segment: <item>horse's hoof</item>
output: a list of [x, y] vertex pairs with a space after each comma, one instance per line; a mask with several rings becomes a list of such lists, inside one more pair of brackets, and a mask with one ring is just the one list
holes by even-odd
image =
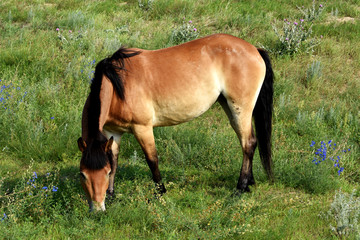
[[156, 193], [154, 193], [161, 196], [166, 193], [166, 189], [164, 185], [165, 184], [160, 183], [162, 184], [156, 184], [155, 187]]
[[113, 198], [115, 195], [114, 190], [107, 190], [106, 193], [108, 198]]
[[241, 198], [243, 194], [243, 192], [238, 189], [234, 190], [234, 191], [231, 195], [232, 198]]

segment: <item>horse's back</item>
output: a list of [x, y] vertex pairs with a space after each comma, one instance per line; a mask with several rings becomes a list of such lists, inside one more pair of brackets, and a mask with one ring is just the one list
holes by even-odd
[[156, 126], [171, 125], [188, 121], [200, 115], [211, 107], [216, 101], [220, 94], [243, 98], [247, 95], [252, 95], [257, 91], [265, 73], [263, 60], [255, 47], [243, 40], [233, 36], [224, 34], [217, 34], [172, 47], [153, 51], [141, 50], [141, 54], [131, 58], [126, 67], [125, 90], [126, 107], [131, 110], [133, 121], [138, 122], [147, 122]]

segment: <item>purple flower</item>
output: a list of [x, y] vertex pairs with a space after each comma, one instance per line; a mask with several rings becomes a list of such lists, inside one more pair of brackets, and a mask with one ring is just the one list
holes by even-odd
[[56, 27], [56, 31], [59, 31], [61, 29], [57, 28]]
[[72, 33], [72, 30], [69, 30], [69, 33]]
[[290, 40], [288, 39], [290, 38], [285, 38], [286, 41]]
[[52, 120], [55, 118], [53, 117], [49, 118]]
[[45, 186], [41, 189], [46, 190], [49, 188]]
[[318, 6], [321, 8], [324, 6], [321, 4]]
[[197, 30], [195, 27], [194, 29], [195, 33]]
[[294, 22], [294, 25], [298, 25], [298, 23], [296, 22]]
[[52, 190], [53, 192], [57, 192], [58, 188], [59, 187], [53, 186]]
[[304, 22], [304, 19], [300, 19], [300, 22]]
[[192, 20], [190, 20], [189, 22], [191, 25], [192, 21]]

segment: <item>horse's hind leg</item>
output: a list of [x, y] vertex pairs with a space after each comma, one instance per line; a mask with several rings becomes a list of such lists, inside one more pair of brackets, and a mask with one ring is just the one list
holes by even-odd
[[161, 177], [158, 165], [158, 156], [156, 150], [155, 143], [152, 126], [149, 126], [137, 125], [133, 127], [133, 133], [135, 137], [139, 143], [142, 148], [143, 152], [144, 152], [147, 163], [152, 173], [153, 179], [156, 185], [157, 191], [161, 194], [165, 193], [166, 191], [165, 187], [161, 182]]
[[252, 108], [238, 105], [232, 100], [228, 100], [223, 96], [221, 95], [218, 100], [228, 117], [231, 125], [237, 135], [243, 150], [243, 159], [242, 166], [239, 179], [238, 181], [237, 188], [240, 192], [250, 192], [249, 186], [256, 184], [253, 176], [252, 165], [253, 158], [256, 146], [257, 146], [256, 138], [252, 126]]

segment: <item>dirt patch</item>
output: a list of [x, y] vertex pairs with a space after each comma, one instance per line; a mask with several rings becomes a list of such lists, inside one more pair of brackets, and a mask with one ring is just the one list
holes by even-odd
[[344, 17], [340, 18], [336, 18], [336, 21], [341, 23], [348, 22], [355, 23], [355, 18], [349, 17]]
[[330, 24], [335, 22], [335, 23], [339, 24], [344, 23], [350, 23], [354, 24], [357, 19], [356, 19], [352, 17], [341, 17], [329, 16], [325, 22], [326, 25]]

